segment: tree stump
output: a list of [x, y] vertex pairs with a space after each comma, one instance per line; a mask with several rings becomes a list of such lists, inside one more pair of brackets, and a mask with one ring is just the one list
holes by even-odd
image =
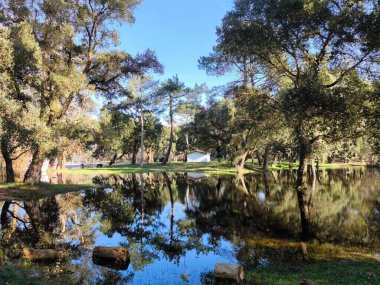
[[244, 271], [242, 266], [237, 264], [230, 264], [218, 263], [215, 265], [214, 272], [214, 277], [217, 279], [226, 279], [233, 280], [239, 282], [241, 282], [244, 278]]
[[36, 249], [27, 248], [23, 249], [23, 257], [32, 261], [54, 261], [65, 258], [64, 257], [64, 253], [62, 250], [44, 249]]
[[97, 265], [109, 267], [117, 269], [126, 270], [128, 267], [130, 262], [130, 258], [128, 250], [122, 247], [113, 247], [99, 246], [94, 248], [92, 255], [93, 262]]

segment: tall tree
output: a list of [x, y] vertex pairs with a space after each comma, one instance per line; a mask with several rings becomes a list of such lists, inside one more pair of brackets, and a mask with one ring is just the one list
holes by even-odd
[[[125, 52], [113, 51], [108, 51], [109, 47], [118, 43], [118, 34], [111, 23], [130, 23], [134, 22], [133, 11], [140, 1], [134, 0], [104, 0], [79, 1], [73, 0], [62, 2], [51, 0], [45, 1], [20, 1], [16, 3], [7, 0], [2, 7], [3, 12], [2, 23], [10, 26], [17, 22], [27, 23], [31, 28], [31, 34], [37, 43], [40, 50], [42, 62], [39, 68], [39, 79], [30, 84], [29, 96], [39, 109], [39, 119], [48, 130], [54, 129], [58, 123], [72, 106], [76, 104], [80, 106], [82, 101], [90, 96], [95, 92], [108, 98], [116, 96], [124, 91], [123, 81], [134, 74], [141, 74], [149, 70], [162, 71], [162, 67], [158, 62], [153, 52], [149, 50], [134, 57]], [[33, 145], [33, 157], [30, 165], [25, 175], [24, 181], [29, 182], [39, 180], [42, 163], [50, 151], [50, 146], [38, 142]], [[54, 142], [54, 136], [45, 141]]]
[[122, 102], [118, 104], [117, 108], [121, 109], [130, 114], [138, 120], [138, 124], [140, 127], [140, 167], [143, 168], [144, 162], [144, 123], [145, 121], [144, 114], [148, 112], [153, 111], [154, 107], [153, 100], [153, 91], [157, 83], [147, 76], [136, 75], [131, 77], [129, 81], [128, 88], [126, 93], [127, 99]]
[[184, 83], [180, 82], [177, 75], [171, 79], [169, 79], [161, 85], [157, 92], [157, 98], [161, 103], [164, 110], [168, 108], [168, 116], [170, 127], [170, 131], [169, 144], [165, 155], [162, 163], [165, 164], [169, 161], [170, 156], [174, 139], [174, 131], [175, 117], [179, 109], [184, 107], [184, 105], [188, 104], [192, 104], [193, 102], [197, 102], [196, 97], [205, 90], [204, 86], [196, 86], [192, 88], [185, 87]]
[[[354, 79], [360, 68], [360, 75], [364, 77], [365, 71], [376, 71], [374, 64], [378, 55], [375, 51], [364, 44], [359, 26], [363, 18], [374, 11], [370, 1], [333, 1], [285, 0], [263, 1], [237, 0], [233, 10], [224, 17], [222, 26], [218, 30], [218, 49], [231, 56], [236, 54], [235, 50], [242, 50], [255, 57], [256, 65], [261, 66], [268, 78], [274, 73], [279, 80], [277, 86], [272, 87], [272, 92], [277, 91], [282, 99], [284, 112], [289, 125], [295, 133], [299, 150], [300, 165], [298, 171], [296, 187], [299, 199], [303, 232], [302, 237], [306, 239], [311, 235], [308, 212], [306, 205], [307, 184], [305, 178], [308, 161], [312, 152], [313, 144], [321, 140], [332, 139], [337, 140], [355, 133], [360, 124], [361, 99], [351, 96], [356, 93], [362, 94], [365, 88], [360, 79]], [[352, 79], [356, 84], [352, 84]]]

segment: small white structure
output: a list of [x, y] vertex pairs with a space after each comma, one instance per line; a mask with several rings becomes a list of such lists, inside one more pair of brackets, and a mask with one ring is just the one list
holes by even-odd
[[187, 162], [210, 162], [210, 154], [202, 151], [194, 151], [189, 153], [188, 152], [187, 158]]

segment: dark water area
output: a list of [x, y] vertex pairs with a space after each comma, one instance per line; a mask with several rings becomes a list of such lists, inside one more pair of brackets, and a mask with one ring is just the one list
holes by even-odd
[[[95, 183], [99, 188], [47, 197], [39, 200], [23, 201], [2, 201], [0, 258], [2, 262], [19, 262], [23, 247], [63, 249], [68, 256], [58, 264], [31, 264], [27, 266], [43, 271], [46, 276], [54, 275], [65, 279], [68, 284], [209, 284], [209, 274], [217, 262], [239, 263], [250, 269], [291, 262], [302, 262], [305, 258], [305, 248], [299, 244], [301, 231], [297, 194], [294, 189], [295, 173], [287, 170], [241, 176], [208, 176], [190, 173], [166, 173], [119, 175], [49, 175], [50, 183]], [[310, 177], [307, 204], [310, 215], [310, 223], [315, 236], [311, 244], [317, 245], [312, 250], [315, 254], [311, 259], [318, 255], [318, 248], [326, 244], [343, 248], [350, 247], [360, 248], [375, 259], [380, 256], [380, 171], [375, 169], [351, 168], [347, 169], [321, 170], [315, 180]], [[93, 247], [100, 246], [123, 246], [129, 250], [131, 261], [128, 269], [120, 270], [92, 264], [91, 253]]]

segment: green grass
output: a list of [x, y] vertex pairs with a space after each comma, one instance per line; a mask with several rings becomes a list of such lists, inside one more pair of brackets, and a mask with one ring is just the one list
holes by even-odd
[[291, 285], [300, 284], [300, 280], [307, 279], [312, 281], [318, 285], [355, 285], [372, 284], [370, 285], [380, 284], [380, 263], [373, 261], [363, 261], [342, 260], [328, 261], [322, 262], [306, 263], [303, 265], [293, 265], [283, 264], [280, 266], [270, 267], [263, 267], [246, 271], [246, 284], [269, 285]]
[[[330, 244], [320, 244], [317, 242], [301, 243], [296, 241], [256, 237], [246, 241], [248, 245], [263, 249], [270, 249], [271, 252], [277, 252], [279, 261], [271, 263], [267, 266], [263, 266], [255, 269], [250, 268], [246, 268], [246, 284], [277, 285], [288, 285], [299, 284], [301, 280], [306, 279], [310, 280], [319, 285], [330, 285], [341, 284], [345, 285], [364, 284], [380, 284], [380, 257], [374, 255], [372, 250], [356, 246], [345, 246]], [[307, 254], [307, 260], [291, 258], [299, 255], [302, 247]]]
[[38, 183], [34, 184], [16, 183], [0, 183], [0, 200], [21, 200], [36, 199], [47, 196], [77, 191], [83, 190], [91, 187], [92, 188], [97, 186], [90, 184], [58, 184]]
[[[55, 170], [55, 172], [79, 174], [121, 174], [165, 172], [194, 172], [207, 174], [234, 175], [237, 173], [236, 167], [231, 166], [229, 162], [218, 162], [203, 163], [196, 163], [176, 162], [168, 163], [166, 166], [159, 163], [144, 164], [142, 169], [139, 165], [125, 164], [108, 167], [110, 166], [99, 168], [69, 169]], [[320, 164], [320, 169], [338, 168], [342, 168], [356, 166], [363, 166], [365, 165], [356, 163], [354, 164], [335, 163], [331, 164]], [[255, 162], [247, 162], [243, 173], [248, 173], [254, 171], [262, 171], [261, 167]], [[270, 166], [270, 170], [288, 169], [288, 162], [284, 161], [282, 165]], [[298, 163], [293, 163], [293, 169], [297, 169]]]
[[[116, 174], [139, 173], [169, 172], [194, 172], [208, 174], [219, 174], [236, 175], [236, 168], [232, 166], [227, 162], [194, 163], [176, 162], [166, 164], [165, 166], [160, 163], [144, 164], [144, 167], [142, 168], [138, 165], [126, 164], [108, 167], [98, 168], [70, 169], [57, 170], [57, 172], [69, 173], [82, 174]], [[251, 171], [245, 168], [244, 173], [250, 172]]]

